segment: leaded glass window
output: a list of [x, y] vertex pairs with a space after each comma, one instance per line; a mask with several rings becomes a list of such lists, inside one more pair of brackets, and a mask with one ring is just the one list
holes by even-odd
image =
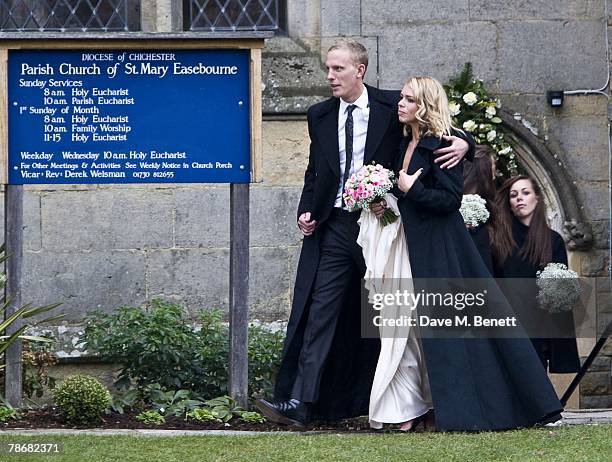
[[185, 29], [193, 31], [267, 31], [279, 29], [279, 0], [188, 0], [185, 17]]
[[140, 29], [140, 0], [0, 0], [0, 31], [77, 31], [81, 32], [94, 31], [131, 31]]

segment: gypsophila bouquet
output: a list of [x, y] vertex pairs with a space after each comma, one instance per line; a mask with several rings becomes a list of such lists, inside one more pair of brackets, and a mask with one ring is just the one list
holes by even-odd
[[539, 308], [547, 311], [550, 313], [558, 313], [571, 311], [578, 302], [582, 293], [582, 289], [578, 275], [575, 271], [569, 269], [565, 264], [559, 263], [548, 263], [544, 269], [536, 273], [538, 290], [537, 300]]
[[491, 97], [484, 88], [482, 80], [474, 79], [471, 63], [466, 63], [460, 75], [444, 87], [448, 97], [450, 114], [454, 125], [472, 134], [477, 144], [485, 144], [491, 146], [497, 154], [497, 170], [508, 176], [514, 176], [519, 172], [514, 151], [506, 140], [502, 120], [499, 116], [499, 110], [501, 106], [499, 99]]
[[467, 194], [463, 196], [460, 211], [464, 221], [467, 226], [474, 227], [486, 223], [489, 218], [490, 214], [486, 207], [486, 200], [481, 197], [477, 194]]
[[[369, 205], [373, 203], [380, 202], [391, 189], [395, 183], [395, 173], [377, 164], [365, 165], [356, 173], [350, 176], [345, 185], [343, 197], [346, 205], [349, 211], [365, 210], [369, 210]], [[398, 217], [392, 210], [387, 209], [379, 220], [382, 226], [395, 222]]]

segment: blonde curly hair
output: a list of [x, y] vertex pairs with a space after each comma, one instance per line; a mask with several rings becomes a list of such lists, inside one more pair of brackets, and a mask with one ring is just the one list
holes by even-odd
[[[444, 135], [451, 135], [451, 129], [460, 130], [452, 124], [451, 117], [448, 105], [448, 99], [444, 89], [439, 81], [431, 77], [423, 76], [409, 78], [404, 84], [408, 86], [412, 89], [413, 95], [418, 108], [416, 114], [416, 118], [419, 124], [421, 137], [426, 136], [433, 136], [440, 138]], [[404, 126], [404, 134], [407, 135], [410, 127]]]

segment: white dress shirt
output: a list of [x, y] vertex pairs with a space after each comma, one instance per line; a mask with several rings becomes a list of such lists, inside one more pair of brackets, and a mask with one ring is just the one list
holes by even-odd
[[364, 86], [363, 91], [359, 98], [354, 103], [348, 103], [341, 99], [338, 116], [338, 135], [339, 147], [340, 169], [340, 178], [334, 207], [341, 207], [342, 201], [342, 195], [344, 187], [343, 181], [346, 161], [346, 147], [345, 126], [347, 118], [347, 109], [350, 104], [357, 106], [352, 112], [353, 120], [353, 147], [352, 164], [349, 173], [349, 177], [359, 171], [363, 166], [368, 123], [369, 117], [369, 102], [367, 88]]

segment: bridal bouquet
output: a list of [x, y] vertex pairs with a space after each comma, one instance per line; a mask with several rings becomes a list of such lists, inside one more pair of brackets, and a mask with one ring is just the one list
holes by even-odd
[[[370, 204], [380, 202], [391, 189], [395, 182], [395, 173], [385, 168], [378, 164], [374, 165], [365, 165], [356, 173], [349, 178], [345, 184], [343, 197], [346, 205], [350, 212], [364, 209], [368, 209]], [[382, 226], [395, 222], [398, 217], [392, 210], [387, 209], [379, 220]]]
[[461, 205], [460, 212], [466, 225], [470, 227], [474, 227], [486, 223], [490, 215], [486, 207], [486, 200], [481, 197], [477, 194], [468, 194], [463, 196]]
[[551, 313], [557, 313], [571, 311], [579, 300], [582, 293], [582, 289], [578, 275], [575, 271], [569, 269], [565, 264], [559, 263], [548, 263], [544, 269], [536, 273], [537, 281], [539, 292], [537, 296], [538, 307]]

